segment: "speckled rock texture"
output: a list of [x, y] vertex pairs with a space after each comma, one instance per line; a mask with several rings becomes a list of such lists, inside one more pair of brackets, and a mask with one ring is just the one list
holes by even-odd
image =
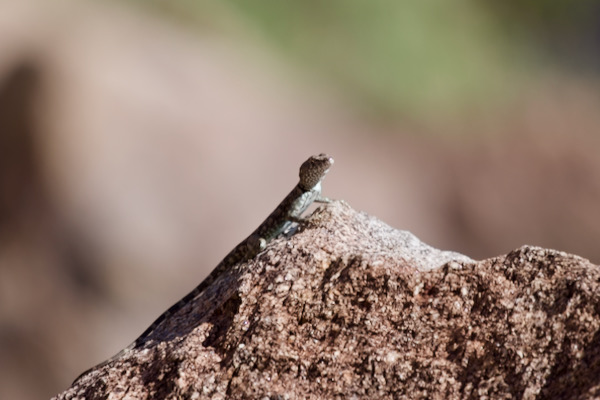
[[358, 213], [341, 201], [318, 209], [305, 225], [291, 237], [274, 240], [264, 253], [224, 275], [201, 296], [159, 327], [141, 347], [84, 376], [56, 399], [225, 399], [364, 399], [565, 398], [580, 399], [600, 397], [600, 268], [584, 259], [557, 251], [525, 246], [506, 255], [477, 262], [457, 253], [439, 251], [425, 245], [408, 232], [396, 230], [364, 213]]

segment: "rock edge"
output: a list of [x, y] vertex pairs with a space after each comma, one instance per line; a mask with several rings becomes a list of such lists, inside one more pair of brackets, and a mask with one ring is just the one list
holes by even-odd
[[198, 299], [160, 327], [143, 346], [101, 368], [89, 373], [55, 399], [238, 398], [270, 398], [293, 399], [318, 398], [591, 398], [600, 396], [600, 268], [585, 259], [558, 251], [525, 246], [506, 255], [476, 262], [461, 254], [441, 251], [422, 243], [409, 232], [396, 230], [375, 218], [355, 211], [342, 201], [317, 210], [301, 230], [289, 238], [276, 239], [261, 255], [224, 275]]

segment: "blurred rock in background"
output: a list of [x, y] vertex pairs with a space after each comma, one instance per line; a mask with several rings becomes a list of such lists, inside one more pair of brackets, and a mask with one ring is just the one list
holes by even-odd
[[346, 201], [398, 228], [410, 230], [428, 244], [484, 259], [529, 244], [565, 250], [600, 263], [600, 158], [600, 113], [597, 3], [585, 0], [576, 7], [535, 1], [502, 3], [465, 1], [391, 5], [382, 1], [279, 2], [203, 1], [130, 1], [123, 5], [65, 1], [26, 1], [0, 3], [0, 350], [0, 398], [27, 399], [47, 398], [66, 388], [79, 373], [129, 344], [161, 313], [199, 283], [221, 258], [262, 221], [297, 181], [297, 167], [310, 153], [329, 152], [337, 160], [324, 185], [324, 194]]

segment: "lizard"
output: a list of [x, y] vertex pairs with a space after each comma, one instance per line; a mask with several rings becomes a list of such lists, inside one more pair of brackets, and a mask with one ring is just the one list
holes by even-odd
[[274, 210], [251, 234], [228, 253], [225, 257], [200, 284], [156, 319], [136, 340], [116, 355], [79, 375], [73, 383], [77, 382], [80, 378], [92, 370], [104, 366], [121, 357], [126, 353], [137, 347], [168, 318], [196, 299], [225, 272], [237, 264], [251, 259], [263, 251], [268, 243], [289, 228], [292, 223], [299, 223], [303, 221], [300, 215], [314, 202], [329, 203], [331, 200], [321, 195], [321, 182], [334, 162], [333, 158], [322, 153], [307, 159], [301, 166], [299, 170], [299, 182]]

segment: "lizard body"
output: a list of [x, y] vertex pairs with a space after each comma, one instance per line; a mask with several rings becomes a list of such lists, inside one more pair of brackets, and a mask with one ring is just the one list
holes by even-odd
[[81, 374], [74, 382], [93, 369], [101, 367], [120, 357], [142, 343], [165, 320], [176, 313], [203, 293], [206, 288], [211, 285], [225, 272], [237, 264], [251, 259], [263, 250], [270, 241], [286, 230], [294, 222], [300, 222], [302, 213], [314, 202], [327, 202], [331, 200], [321, 196], [321, 182], [335, 160], [324, 153], [316, 156], [312, 156], [301, 165], [299, 173], [300, 181], [267, 218], [246, 239], [241, 242], [231, 251], [199, 285], [155, 320], [134, 342], [114, 356]]

